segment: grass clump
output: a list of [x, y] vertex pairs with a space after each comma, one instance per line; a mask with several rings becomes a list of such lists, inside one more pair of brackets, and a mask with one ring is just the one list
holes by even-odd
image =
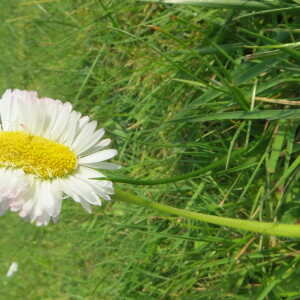
[[[297, 223], [299, 215], [299, 177], [297, 160], [299, 149], [299, 17], [291, 12], [299, 6], [296, 1], [276, 1], [277, 8], [260, 10], [228, 9], [214, 9], [196, 6], [124, 1], [14, 1], [1, 3], [0, 84], [2, 92], [7, 88], [37, 90], [39, 95], [72, 102], [76, 109], [98, 121], [107, 131], [119, 153], [117, 159], [123, 166], [120, 176], [146, 180], [155, 180], [183, 174], [209, 165], [223, 158], [228, 162], [223, 168], [207, 170], [205, 174], [166, 185], [140, 186], [118, 183], [117, 187], [158, 202], [193, 211], [222, 216], [270, 222]], [[116, 202], [106, 203], [89, 215], [67, 199], [58, 224], [40, 228], [25, 223], [14, 214], [1, 216], [1, 264], [0, 298], [7, 299], [298, 299], [300, 295], [298, 280], [300, 269], [298, 260], [299, 241], [244, 232], [161, 214], [145, 209]], [[10, 279], [4, 279], [6, 270], [13, 260], [20, 264], [19, 271]], [[250, 150], [237, 159], [231, 159], [242, 146]]]

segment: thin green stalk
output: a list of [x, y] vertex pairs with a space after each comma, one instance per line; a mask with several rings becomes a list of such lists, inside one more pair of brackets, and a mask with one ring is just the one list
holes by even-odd
[[[141, 180], [129, 178], [113, 177], [103, 177], [97, 178], [95, 179], [102, 180], [109, 180], [113, 182], [126, 183], [137, 185], [154, 185], [165, 184], [179, 181], [195, 177], [207, 172], [224, 166], [224, 169], [228, 161], [228, 156], [225, 156], [225, 157], [206, 166], [200, 169], [180, 175], [169, 177], [156, 180]], [[248, 150], [245, 148], [241, 148], [231, 153], [230, 158], [232, 159], [237, 157], [240, 156]]]
[[167, 0], [141, 0], [139, 1], [146, 2], [167, 3], [174, 4], [189, 5], [193, 5], [214, 8], [223, 8], [232, 9], [259, 10], [275, 8], [279, 8], [280, 6], [269, 3], [264, 2], [264, 3], [257, 1], [234, 0], [226, 0], [228, 1], [220, 0]]
[[245, 230], [258, 233], [288, 237], [296, 238], [300, 238], [300, 225], [293, 225], [273, 223], [252, 221], [228, 218], [193, 212], [181, 209], [176, 208], [162, 204], [156, 203], [142, 198], [127, 192], [116, 190], [116, 192], [112, 199], [116, 200], [121, 201], [128, 203], [137, 205], [143, 207], [153, 209], [157, 211], [182, 217], [185, 217], [199, 221], [238, 229]]

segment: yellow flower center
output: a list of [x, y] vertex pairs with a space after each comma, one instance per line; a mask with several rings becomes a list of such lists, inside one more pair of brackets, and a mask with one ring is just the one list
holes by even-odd
[[73, 153], [69, 147], [48, 139], [23, 132], [0, 132], [0, 166], [16, 168], [22, 168], [25, 173], [30, 173], [48, 179], [55, 177], [63, 177], [71, 173], [76, 168], [77, 160], [75, 153]]

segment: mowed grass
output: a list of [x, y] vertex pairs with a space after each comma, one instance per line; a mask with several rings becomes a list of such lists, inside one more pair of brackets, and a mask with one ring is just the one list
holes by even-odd
[[[154, 180], [182, 174], [207, 166], [219, 159], [228, 158], [227, 166], [209, 170], [201, 176], [164, 185], [144, 186], [115, 183], [116, 188], [130, 191], [145, 198], [179, 208], [221, 216], [270, 222], [297, 223], [300, 211], [299, 168], [296, 160], [299, 153], [299, 60], [299, 18], [293, 9], [282, 11], [268, 11], [217, 9], [195, 6], [123, 1], [72, 0], [62, 1], [14, 1], [0, 3], [1, 26], [0, 31], [0, 85], [2, 94], [7, 88], [35, 90], [42, 96], [71, 102], [77, 110], [95, 119], [113, 141], [113, 146], [119, 153], [115, 160], [123, 166], [122, 170], [106, 173], [111, 176], [149, 180]], [[0, 217], [0, 299], [237, 299], [300, 299], [299, 277], [299, 240], [250, 233], [188, 220], [117, 202], [106, 202], [89, 216], [74, 200], [66, 199], [59, 222], [42, 228], [25, 222], [14, 212]], [[10, 278], [4, 278], [8, 268], [13, 261], [19, 262], [19, 270]], [[231, 159], [231, 154], [244, 146], [249, 150], [237, 159]], [[298, 1], [277, 1], [283, 7], [296, 6]]]

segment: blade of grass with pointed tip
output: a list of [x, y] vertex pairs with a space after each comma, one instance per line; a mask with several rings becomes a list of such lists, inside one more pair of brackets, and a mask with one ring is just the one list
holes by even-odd
[[242, 111], [234, 112], [227, 112], [221, 113], [209, 114], [194, 116], [187, 117], [179, 119], [175, 119], [168, 122], [168, 123], [177, 122], [200, 122], [216, 120], [230, 120], [234, 119], [249, 120], [270, 119], [268, 120], [285, 119], [295, 119], [300, 117], [300, 109], [291, 109], [289, 110], [270, 110], [252, 111], [246, 112]]

